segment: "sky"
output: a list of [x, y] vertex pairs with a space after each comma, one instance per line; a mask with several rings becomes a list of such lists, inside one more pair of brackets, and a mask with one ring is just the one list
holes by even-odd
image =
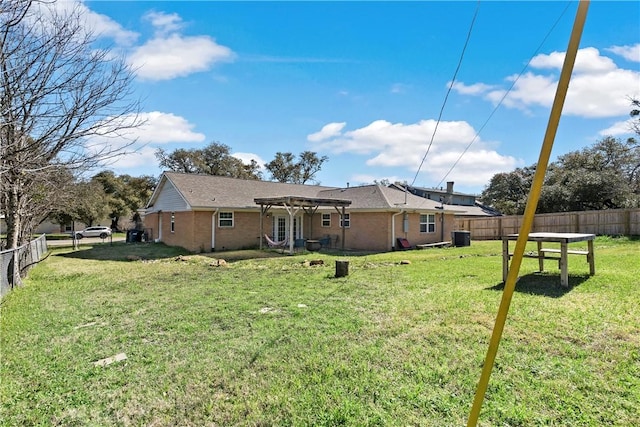
[[[261, 165], [273, 159], [278, 151], [298, 154], [308, 150], [329, 158], [315, 178], [320, 185], [345, 187], [389, 180], [427, 188], [444, 187], [453, 180], [457, 192], [480, 194], [494, 174], [537, 163], [565, 53], [577, 11], [578, 1], [471, 1], [351, 2], [83, 1], [88, 26], [136, 71], [132, 89], [141, 102], [141, 117], [145, 123], [127, 137], [136, 139], [135, 150], [107, 167], [118, 174], [159, 176], [162, 172], [154, 153], [159, 150], [202, 148], [214, 141], [229, 146], [233, 155], [245, 161], [255, 159]], [[630, 97], [640, 97], [640, 1], [591, 1], [551, 159], [590, 146], [607, 135], [623, 139], [633, 136], [629, 128]]]

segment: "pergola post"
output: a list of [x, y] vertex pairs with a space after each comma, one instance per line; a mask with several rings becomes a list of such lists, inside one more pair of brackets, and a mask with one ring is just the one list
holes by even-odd
[[263, 223], [264, 217], [272, 205], [267, 204], [265, 207], [263, 203], [260, 203], [260, 222], [259, 227], [260, 231], [259, 240], [259, 249], [262, 250], [263, 248], [263, 244], [264, 228]]
[[342, 206], [342, 234], [341, 245], [341, 249], [344, 253], [345, 245], [345, 221], [346, 223], [345, 217], [345, 213], [346, 209], [345, 206]]
[[[311, 217], [314, 214], [319, 206], [333, 206], [340, 213], [337, 207], [342, 207], [342, 247], [344, 251], [345, 230], [344, 223], [345, 207], [351, 204], [350, 200], [326, 198], [298, 197], [297, 196], [285, 196], [281, 197], [255, 198], [254, 202], [260, 205], [261, 209], [260, 230], [261, 235], [260, 244], [260, 249], [262, 249], [263, 217], [267, 210], [274, 206], [281, 206], [285, 208], [289, 214], [289, 245], [290, 253], [293, 253], [294, 243], [294, 230], [293, 223], [295, 214], [302, 208], [306, 211], [306, 208], [311, 208]], [[265, 210], [264, 205], [267, 206]]]

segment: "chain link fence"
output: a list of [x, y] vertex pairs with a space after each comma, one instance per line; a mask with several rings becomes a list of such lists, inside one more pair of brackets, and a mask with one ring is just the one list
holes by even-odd
[[32, 241], [15, 249], [0, 251], [0, 299], [10, 292], [13, 288], [22, 284], [22, 278], [25, 277], [30, 267], [40, 261], [45, 255], [47, 251], [47, 242], [44, 234]]

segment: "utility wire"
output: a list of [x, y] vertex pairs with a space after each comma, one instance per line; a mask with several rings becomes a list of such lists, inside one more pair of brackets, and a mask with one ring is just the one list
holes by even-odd
[[442, 104], [436, 124], [426, 151], [418, 168], [411, 184], [413, 186], [432, 146], [436, 132], [441, 121], [442, 115], [450, 93], [455, 82], [458, 72], [460, 69], [464, 55], [468, 45], [474, 24], [479, 11], [480, 4], [480, 0], [478, 0], [474, 14], [468, 31], [466, 40], [458, 62], [457, 66]]
[[502, 104], [526, 70], [534, 57], [539, 53], [549, 36], [557, 26], [561, 19], [565, 14], [572, 2], [568, 2], [565, 8], [549, 30], [530, 58], [509, 88], [504, 94], [497, 105], [495, 107], [469, 143], [448, 171], [436, 186], [437, 189], [446, 179], [479, 136], [479, 135]]

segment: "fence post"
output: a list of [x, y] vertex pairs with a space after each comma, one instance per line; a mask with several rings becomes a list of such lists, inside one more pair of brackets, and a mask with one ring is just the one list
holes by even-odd
[[19, 285], [21, 281], [20, 276], [20, 272], [19, 257], [18, 250], [14, 250], [12, 254], [13, 260], [10, 267], [11, 271], [11, 280], [10, 278], [11, 285], [11, 289]]

